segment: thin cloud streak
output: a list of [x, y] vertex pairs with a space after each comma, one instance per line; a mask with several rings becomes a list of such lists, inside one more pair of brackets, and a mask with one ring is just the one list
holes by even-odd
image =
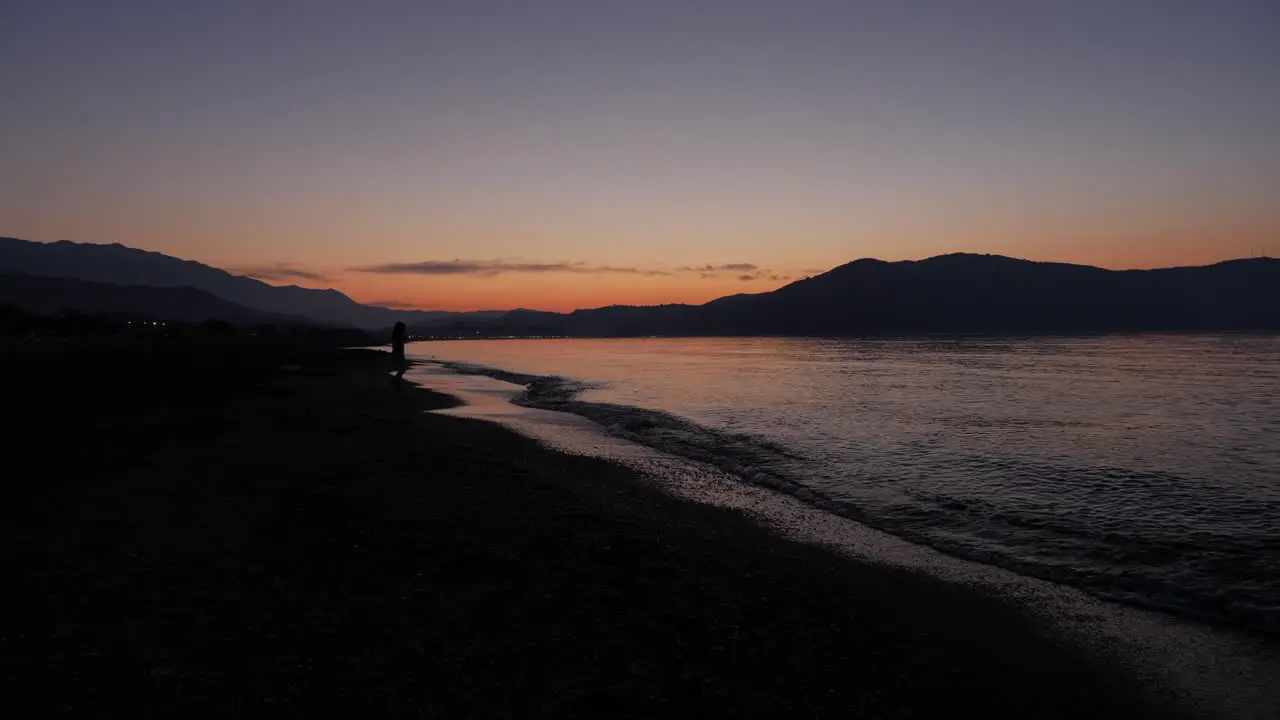
[[306, 280], [316, 282], [331, 282], [329, 277], [320, 273], [302, 269], [288, 263], [278, 263], [273, 265], [231, 268], [229, 272], [261, 280], [273, 281], [296, 280]]
[[411, 263], [388, 263], [350, 268], [356, 272], [383, 274], [459, 275], [481, 277], [491, 277], [511, 273], [536, 274], [540, 273], [595, 274], [622, 274], [644, 276], [670, 276], [695, 273], [706, 279], [721, 273], [750, 273], [753, 279], [779, 279], [769, 271], [750, 263], [729, 263], [717, 265], [685, 266], [672, 269], [659, 267], [596, 265], [580, 262], [532, 262], [496, 259], [492, 260], [458, 260], [433, 260]]
[[686, 266], [677, 269], [681, 272], [694, 272], [702, 274], [713, 274], [719, 272], [752, 272], [759, 269], [757, 265], [750, 263], [730, 263], [718, 265]]
[[486, 261], [474, 260], [433, 261], [412, 263], [391, 263], [351, 268], [357, 272], [384, 274], [463, 275], [490, 277], [508, 273], [562, 273], [585, 274], [628, 274], [653, 276], [673, 274], [668, 270], [621, 266], [593, 265], [577, 262], [538, 263], [497, 260]]
[[775, 274], [767, 270], [763, 270], [759, 272], [741, 274], [736, 278], [740, 281], [749, 281], [766, 280], [776, 282], [787, 281], [791, 280], [790, 276]]

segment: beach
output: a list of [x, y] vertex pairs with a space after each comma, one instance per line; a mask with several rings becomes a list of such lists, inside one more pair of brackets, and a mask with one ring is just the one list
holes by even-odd
[[493, 423], [424, 412], [456, 404], [451, 397], [388, 379], [386, 352], [230, 342], [196, 347], [180, 344], [142, 348], [57, 348], [8, 353], [7, 397], [17, 398], [3, 521], [11, 603], [0, 638], [5, 704], [21, 714], [297, 715], [341, 711], [435, 717], [647, 717], [698, 712], [710, 716], [919, 717], [946, 711], [1022, 717], [1169, 717], [1125, 673], [1054, 638], [1033, 618], [998, 597], [916, 572], [865, 562], [768, 532], [740, 512], [675, 498], [622, 465], [558, 452]]

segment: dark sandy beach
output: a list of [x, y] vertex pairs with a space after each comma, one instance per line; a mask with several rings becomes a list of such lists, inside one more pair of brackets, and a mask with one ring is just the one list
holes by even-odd
[[1051, 641], [1014, 609], [974, 591], [899, 570], [864, 564], [769, 534], [736, 513], [671, 498], [611, 463], [555, 453], [496, 425], [422, 412], [451, 404], [449, 397], [388, 382], [385, 353], [229, 343], [131, 348], [26, 349], [5, 354], [5, 408], [19, 426], [8, 431], [1, 523], [8, 608], [0, 621], [0, 696], [10, 715], [179, 716], [295, 715], [342, 712], [434, 717], [649, 717], [691, 714], [743, 717], [927, 717], [962, 714], [1007, 717], [1168, 717], [1143, 703], [1121, 675]]

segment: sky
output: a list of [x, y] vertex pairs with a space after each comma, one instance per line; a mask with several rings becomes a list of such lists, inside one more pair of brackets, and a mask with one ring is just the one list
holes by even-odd
[[277, 283], [338, 288], [359, 301], [428, 309], [567, 309], [623, 303], [703, 302], [725, 294], [765, 291], [864, 256], [899, 261], [952, 252], [978, 252], [1124, 268], [1200, 264], [1280, 250], [1280, 5], [1272, 0], [1021, 0], [665, 1], [560, 0], [173, 2], [166, 0], [5, 0], [0, 12], [0, 235], [43, 241], [115, 242], [207, 263]]

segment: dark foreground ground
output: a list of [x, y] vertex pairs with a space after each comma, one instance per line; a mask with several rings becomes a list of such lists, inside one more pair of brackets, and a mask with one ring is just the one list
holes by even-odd
[[963, 589], [895, 570], [869, 566], [773, 537], [735, 514], [668, 498], [612, 464], [555, 454], [494, 425], [422, 413], [449, 399], [423, 390], [394, 391], [383, 373], [384, 354], [214, 344], [197, 347], [5, 351], [3, 372], [7, 429], [0, 520], [6, 610], [0, 616], [0, 701], [14, 718], [61, 712], [99, 717], [350, 713], [437, 717], [657, 717], [689, 714], [747, 717], [1131, 717], [1149, 714], [1116, 679], [1040, 637], [1015, 612]]

